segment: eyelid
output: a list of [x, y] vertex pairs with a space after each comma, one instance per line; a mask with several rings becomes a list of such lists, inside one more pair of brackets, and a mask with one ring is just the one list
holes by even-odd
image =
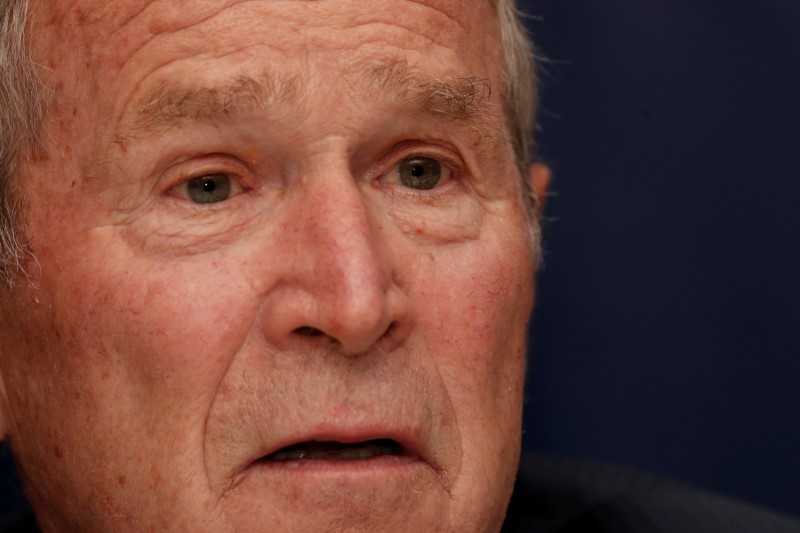
[[[163, 196], [167, 196], [192, 203], [184, 192], [188, 182], [198, 178], [220, 174], [226, 175], [231, 179], [232, 187], [231, 196], [225, 202], [229, 201], [243, 192], [254, 189], [256, 184], [252, 182], [253, 171], [247, 165], [235, 158], [220, 154], [210, 154], [178, 163], [173, 165], [164, 172], [164, 178], [166, 182], [161, 188]], [[179, 189], [184, 189], [183, 194], [175, 194]]]
[[372, 174], [383, 186], [391, 186], [396, 184], [384, 182], [384, 177], [397, 169], [401, 162], [416, 158], [428, 158], [433, 159], [441, 163], [443, 171], [443, 181], [432, 189], [426, 190], [401, 187], [410, 193], [428, 195], [435, 194], [450, 183], [458, 180], [465, 170], [465, 164], [459, 157], [452, 155], [447, 151], [454, 151], [440, 146], [413, 142], [392, 149], [381, 159], [388, 163], [379, 165], [380, 170]]

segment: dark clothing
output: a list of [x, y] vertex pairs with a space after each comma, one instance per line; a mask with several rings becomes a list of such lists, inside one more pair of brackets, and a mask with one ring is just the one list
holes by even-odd
[[800, 533], [800, 521], [661, 478], [623, 467], [533, 455], [523, 457], [517, 482], [502, 533], [772, 533]]
[[[552, 457], [524, 456], [502, 533], [800, 533], [800, 523], [790, 518], [627, 468]], [[39, 530], [33, 515], [28, 513], [0, 528], [0, 533], [35, 533]]]
[[40, 533], [40, 529], [32, 512], [27, 512], [0, 519], [0, 533]]

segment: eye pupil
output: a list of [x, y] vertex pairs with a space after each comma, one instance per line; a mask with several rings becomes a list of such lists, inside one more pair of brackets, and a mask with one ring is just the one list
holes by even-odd
[[221, 202], [229, 198], [231, 191], [231, 178], [225, 174], [213, 174], [192, 179], [186, 182], [186, 189], [187, 195], [191, 201], [200, 204], [208, 204]]
[[422, 190], [426, 190], [434, 188], [439, 182], [442, 176], [442, 170], [440, 162], [434, 159], [425, 157], [417, 157], [404, 160], [399, 164], [398, 171], [400, 182], [407, 187]]

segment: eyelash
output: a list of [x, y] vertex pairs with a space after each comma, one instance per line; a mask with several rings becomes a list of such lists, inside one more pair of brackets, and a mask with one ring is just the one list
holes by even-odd
[[[406, 149], [399, 153], [399, 156], [394, 156], [389, 159], [391, 163], [385, 166], [381, 165], [381, 171], [373, 173], [372, 179], [378, 182], [379, 187], [389, 190], [391, 194], [406, 197], [410, 196], [417, 197], [437, 197], [449, 192], [450, 184], [459, 181], [464, 171], [464, 164], [454, 157], [430, 149]], [[431, 189], [425, 190], [385, 183], [381, 183], [381, 179], [392, 171], [404, 161], [415, 158], [427, 158], [435, 160], [441, 164], [443, 169], [448, 175], [447, 181], [441, 186], [437, 185]]]
[[[170, 192], [182, 187], [188, 187], [188, 183], [195, 179], [216, 175], [225, 175], [229, 177], [232, 183], [237, 184], [240, 192], [227, 200], [219, 203], [224, 203], [231, 200], [242, 193], [246, 193], [254, 189], [252, 186], [247, 184], [247, 178], [244, 172], [240, 169], [235, 170], [231, 168], [235, 165], [229, 163], [225, 164], [210, 162], [199, 162], [191, 167], [188, 171], [181, 171], [177, 177], [170, 179], [169, 185], [165, 189], [161, 196], [176, 199], [194, 205], [201, 205], [195, 204], [186, 198], [171, 194]], [[214, 208], [217, 203], [202, 205], [204, 209]], [[211, 159], [210, 155], [209, 157], [203, 159]]]

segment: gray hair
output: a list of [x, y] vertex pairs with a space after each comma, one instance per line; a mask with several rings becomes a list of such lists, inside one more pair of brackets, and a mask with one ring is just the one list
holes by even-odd
[[24, 237], [21, 203], [22, 199], [15, 192], [17, 171], [22, 161], [39, 151], [41, 122], [43, 118], [43, 87], [38, 80], [37, 69], [26, 39], [26, 27], [28, 0], [3, 0], [0, 10], [0, 277], [9, 285], [13, 285], [15, 274], [21, 270], [23, 260], [28, 253], [27, 241]]
[[[26, 28], [29, 0], [0, 0], [0, 98], [0, 277], [11, 286], [28, 251], [23, 229], [22, 198], [15, 192], [16, 176], [21, 162], [42, 150], [40, 137], [45, 105], [44, 87], [40, 82], [27, 38]], [[533, 230], [534, 246], [538, 248], [538, 226], [536, 218], [537, 203], [525, 174], [534, 146], [534, 128], [538, 97], [532, 43], [521, 21], [521, 14], [515, 6], [515, 0], [492, 0], [497, 12], [504, 60], [503, 83], [503, 100], [507, 116], [517, 164], [527, 199], [527, 208], [530, 225]]]
[[522, 22], [523, 14], [516, 8], [514, 0], [494, 0], [500, 28], [500, 36], [504, 62], [503, 99], [507, 114], [518, 165], [523, 173], [527, 174], [527, 166], [534, 151], [534, 129], [538, 104], [538, 82], [536, 76], [534, 46]]
[[517, 168], [523, 190], [530, 240], [537, 264], [541, 259], [541, 229], [539, 224], [540, 204], [528, 176], [528, 166], [534, 156], [536, 117], [539, 101], [535, 51], [533, 43], [522, 22], [523, 14], [517, 9], [515, 0], [493, 0], [498, 18], [503, 59], [503, 99], [515, 155]]

